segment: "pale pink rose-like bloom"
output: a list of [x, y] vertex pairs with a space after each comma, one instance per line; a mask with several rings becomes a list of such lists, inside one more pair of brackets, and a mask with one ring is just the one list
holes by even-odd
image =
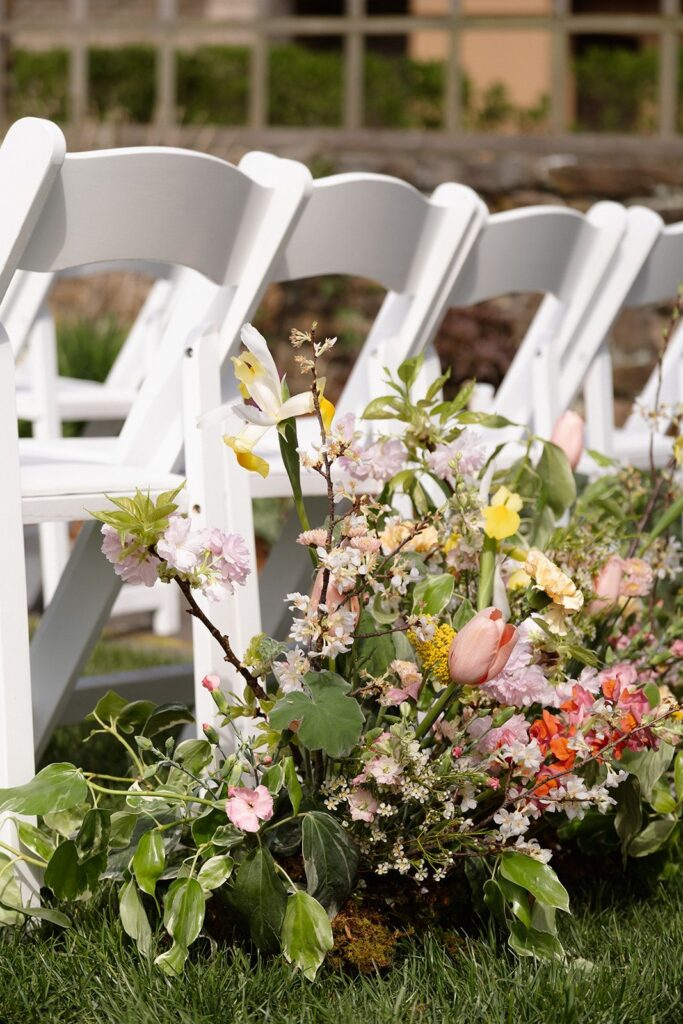
[[623, 575], [620, 588], [620, 597], [640, 597], [649, 595], [653, 585], [654, 579], [652, 567], [643, 559], [634, 557], [623, 561]]
[[140, 546], [133, 547], [124, 554], [124, 548], [128, 549], [133, 543], [133, 539], [128, 536], [122, 546], [116, 529], [108, 524], [103, 524], [102, 529], [103, 540], [101, 550], [109, 562], [113, 565], [115, 573], [126, 583], [151, 587], [156, 583], [158, 578], [157, 569], [158, 562], [150, 553]]
[[243, 585], [251, 571], [249, 550], [243, 537], [238, 534], [225, 532], [216, 528], [203, 531], [201, 539], [206, 550], [210, 552], [214, 557], [212, 568], [220, 574], [226, 584], [234, 584]]
[[675, 639], [672, 644], [670, 650], [672, 654], [676, 657], [683, 657], [683, 639]]
[[454, 464], [461, 476], [472, 476], [478, 472], [484, 464], [486, 453], [479, 436], [476, 431], [465, 430], [457, 439], [449, 444], [439, 444], [426, 457], [426, 462], [436, 476], [448, 482], [452, 487], [455, 483]]
[[526, 637], [522, 635], [523, 626], [519, 628], [520, 636], [506, 664], [500, 673], [485, 684], [482, 689], [503, 705], [515, 707], [527, 707], [536, 703], [546, 706], [557, 704], [555, 690], [548, 682], [540, 665], [533, 664], [533, 653], [531, 645]]
[[364, 773], [367, 778], [368, 774], [378, 782], [387, 785], [392, 785], [397, 781], [402, 772], [402, 766], [393, 758], [386, 755], [381, 755], [372, 759], [366, 764]]
[[479, 752], [489, 754], [500, 748], [517, 742], [525, 744], [529, 741], [528, 731], [529, 725], [522, 714], [512, 716], [502, 726], [488, 730], [479, 740], [476, 746]]
[[228, 799], [226, 803], [226, 809], [229, 820], [239, 829], [246, 832], [258, 832], [261, 822], [269, 820], [273, 813], [273, 797], [264, 785], [259, 785], [254, 789], [235, 787], [230, 787], [228, 791]]
[[368, 789], [362, 787], [357, 789], [347, 797], [352, 820], [364, 821], [369, 823], [374, 820], [378, 807], [378, 801]]
[[203, 679], [201, 684], [207, 691], [212, 692], [220, 688], [220, 677], [216, 674], [207, 674]]
[[504, 622], [501, 611], [493, 606], [480, 611], [460, 630], [451, 643], [448, 660], [451, 679], [455, 682], [465, 685], [480, 685], [492, 679], [502, 671], [508, 660], [517, 641], [517, 629], [512, 625]]
[[584, 433], [585, 425], [583, 417], [571, 410], [567, 410], [557, 420], [552, 432], [551, 441], [565, 453], [572, 469], [577, 467], [584, 449]]
[[380, 550], [381, 546], [381, 542], [378, 537], [366, 536], [357, 536], [350, 539], [349, 546], [359, 551], [364, 554], [373, 554]]
[[303, 546], [324, 546], [327, 538], [327, 531], [323, 528], [315, 528], [300, 533], [296, 542]]
[[171, 568], [183, 573], [192, 572], [200, 562], [200, 558], [204, 545], [201, 531], [193, 531], [191, 519], [183, 516], [175, 515], [170, 517], [168, 527], [156, 545], [158, 554], [167, 564]]

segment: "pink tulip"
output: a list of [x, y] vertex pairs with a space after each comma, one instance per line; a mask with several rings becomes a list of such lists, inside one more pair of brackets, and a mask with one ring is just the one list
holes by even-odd
[[211, 693], [220, 688], [220, 677], [216, 674], [208, 674], [203, 678], [201, 686]]
[[258, 832], [261, 821], [269, 820], [273, 813], [273, 797], [264, 785], [259, 785], [254, 789], [234, 787], [229, 787], [226, 808], [228, 817], [235, 826], [245, 832]]
[[618, 555], [612, 555], [603, 566], [594, 581], [594, 589], [599, 598], [590, 602], [587, 608], [588, 613], [592, 615], [598, 615], [607, 610], [615, 604], [620, 595], [622, 579], [624, 571], [623, 560]]
[[448, 659], [450, 676], [453, 681], [465, 685], [481, 685], [499, 674], [507, 662], [517, 641], [517, 628], [504, 622], [501, 611], [494, 607], [489, 607], [477, 613], [460, 631], [452, 641]]
[[[346, 595], [341, 593], [329, 578], [326, 595], [325, 604], [329, 612], [334, 612], [345, 599]], [[321, 569], [317, 574], [311, 594], [311, 605], [313, 609], [317, 608], [322, 592], [324, 570]], [[360, 615], [360, 604], [358, 596], [355, 596], [346, 601], [346, 606], [349, 611], [353, 613], [357, 625]]]
[[567, 410], [556, 421], [550, 440], [565, 453], [572, 469], [577, 467], [584, 449], [584, 420], [579, 414], [571, 410]]

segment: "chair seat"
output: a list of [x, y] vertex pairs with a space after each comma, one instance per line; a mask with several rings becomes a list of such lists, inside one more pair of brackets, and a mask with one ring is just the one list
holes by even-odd
[[[125, 419], [133, 403], [136, 394], [134, 390], [113, 387], [101, 382], [65, 377], [58, 378], [56, 400], [59, 417], [64, 421], [88, 420], [95, 421]], [[27, 373], [18, 374], [17, 387], [17, 410], [19, 418], [34, 421], [40, 414], [40, 406], [36, 398], [35, 390]]]
[[163, 472], [132, 464], [113, 464], [105, 459], [88, 461], [67, 461], [64, 454], [50, 456], [39, 441], [33, 444], [30, 440], [21, 442], [21, 476], [23, 521], [27, 524], [58, 520], [79, 520], [87, 517], [88, 512], [99, 511], [112, 507], [106, 495], [117, 496], [130, 495], [138, 488], [149, 493], [153, 497], [182, 483], [184, 478], [178, 474]]

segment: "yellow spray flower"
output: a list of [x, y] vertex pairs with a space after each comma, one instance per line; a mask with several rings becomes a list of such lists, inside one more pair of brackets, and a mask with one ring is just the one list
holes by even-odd
[[488, 537], [498, 540], [503, 540], [515, 534], [519, 528], [521, 522], [519, 512], [523, 504], [521, 496], [510, 491], [507, 487], [501, 486], [493, 497], [490, 505], [483, 509], [485, 521], [485, 532]]
[[444, 685], [450, 683], [450, 677], [448, 659], [451, 644], [457, 632], [449, 623], [438, 626], [432, 640], [426, 641], [420, 640], [411, 630], [408, 634], [408, 638], [420, 657], [424, 674], [430, 674], [432, 679]]

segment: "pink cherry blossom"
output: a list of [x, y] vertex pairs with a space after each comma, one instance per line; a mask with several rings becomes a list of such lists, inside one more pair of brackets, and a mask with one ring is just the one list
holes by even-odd
[[200, 531], [193, 531], [192, 522], [189, 518], [179, 515], [175, 515], [170, 517], [167, 529], [157, 544], [157, 552], [169, 567], [183, 573], [188, 573], [194, 571], [200, 561], [200, 556], [204, 546]]
[[103, 540], [101, 549], [106, 558], [114, 567], [114, 571], [124, 582], [135, 585], [153, 586], [158, 580], [157, 569], [158, 561], [144, 548], [134, 542], [132, 537], [126, 536], [124, 544], [121, 543], [118, 532], [110, 524], [103, 524], [102, 529]]
[[369, 790], [361, 787], [357, 789], [347, 797], [352, 820], [364, 821], [369, 823], [374, 820], [379, 805], [377, 800]]
[[228, 817], [235, 826], [244, 832], [258, 832], [261, 821], [268, 821], [273, 815], [273, 797], [264, 785], [259, 785], [254, 789], [234, 787], [229, 787], [226, 808]]

